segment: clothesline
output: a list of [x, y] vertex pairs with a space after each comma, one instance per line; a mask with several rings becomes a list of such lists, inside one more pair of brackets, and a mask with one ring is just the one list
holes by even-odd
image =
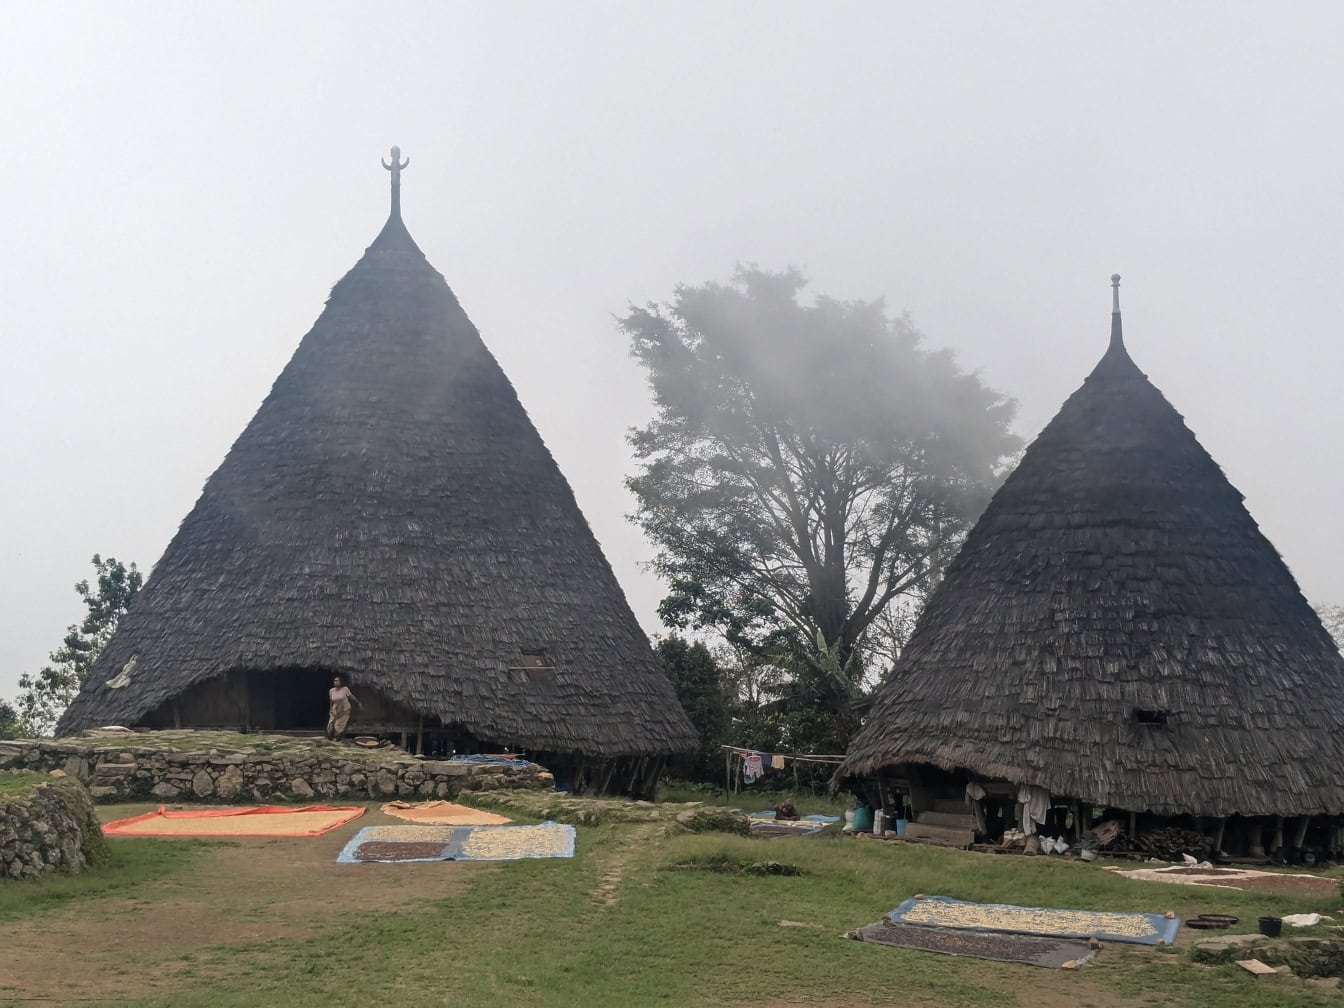
[[730, 753], [743, 756], [754, 753], [760, 755], [776, 755], [789, 760], [835, 764], [840, 764], [844, 759], [844, 755], [814, 754], [798, 754], [740, 747], [723, 744], [720, 748]]

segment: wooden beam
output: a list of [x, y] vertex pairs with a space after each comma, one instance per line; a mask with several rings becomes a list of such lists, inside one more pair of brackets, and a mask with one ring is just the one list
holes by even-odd
[[1304, 845], [1311, 818], [1308, 814], [1300, 817], [1295, 839], [1294, 848], [1300, 851]]

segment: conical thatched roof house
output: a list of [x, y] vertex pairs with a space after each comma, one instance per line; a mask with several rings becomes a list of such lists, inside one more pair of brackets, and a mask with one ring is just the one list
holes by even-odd
[[1217, 817], [1340, 814], [1344, 804], [1344, 660], [1273, 547], [1260, 532], [1235, 490], [1174, 409], [1132, 361], [1122, 341], [1117, 291], [1110, 346], [1097, 366], [1035, 441], [990, 503], [930, 600], [889, 682], [882, 687], [838, 774], [840, 781], [907, 772], [957, 785], [972, 780], [1039, 786], [1056, 798], [1133, 812]]
[[567, 484], [508, 381], [441, 275], [429, 264], [401, 221], [395, 148], [392, 214], [376, 240], [331, 293], [327, 306], [218, 470], [214, 473], [59, 725], [62, 732], [103, 724], [318, 728], [326, 721], [325, 690], [333, 672], [345, 673], [364, 703], [351, 726], [362, 730], [449, 728], [484, 744], [597, 757], [656, 756], [695, 748], [694, 733]]

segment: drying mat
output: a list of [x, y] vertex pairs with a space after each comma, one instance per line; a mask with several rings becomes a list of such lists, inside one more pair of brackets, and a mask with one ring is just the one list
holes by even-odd
[[895, 925], [882, 921], [849, 933], [860, 940], [892, 946], [996, 961], [1027, 964], [1048, 968], [1061, 968], [1068, 964], [1079, 967], [1096, 955], [1085, 943], [1064, 939], [901, 925]]
[[[355, 863], [372, 861], [505, 860], [574, 856], [575, 831], [573, 826], [548, 822], [539, 825], [442, 827], [432, 826], [380, 826], [364, 828], [343, 848], [336, 860], [340, 863]], [[412, 847], [412, 851], [397, 851], [395, 847]]]
[[305, 807], [257, 806], [235, 808], [167, 811], [162, 805], [157, 811], [105, 824], [102, 829], [105, 835], [122, 836], [239, 837], [243, 836], [312, 837], [323, 834], [362, 815], [365, 810], [361, 807], [309, 806]]
[[372, 861], [385, 862], [436, 860], [442, 859], [444, 845], [441, 843], [417, 841], [402, 842], [382, 841], [372, 841], [361, 844], [353, 854], [355, 861], [364, 862]]
[[1180, 927], [1180, 918], [1168, 918], [1155, 914], [1085, 911], [968, 902], [940, 896], [931, 896], [924, 899], [908, 899], [886, 916], [891, 922], [931, 927], [1045, 936], [1057, 938], [1090, 938], [1147, 945], [1172, 944]]
[[1137, 880], [1245, 890], [1260, 890], [1301, 897], [1330, 896], [1338, 892], [1338, 880], [1313, 875], [1226, 868], [1201, 868], [1178, 866], [1170, 868], [1148, 868], [1124, 871], [1113, 869], [1117, 875]]
[[393, 817], [419, 823], [456, 826], [475, 825], [502, 825], [511, 822], [508, 817], [445, 801], [430, 801], [415, 803], [393, 801], [382, 805], [381, 812]]
[[397, 842], [437, 842], [441, 845], [447, 843], [457, 827], [442, 825], [404, 825], [389, 824], [365, 827], [356, 838], [366, 841], [383, 840]]
[[763, 836], [767, 838], [775, 838], [791, 836], [815, 836], [825, 830], [826, 824], [805, 821], [799, 822], [776, 822], [769, 820], [753, 820], [750, 824], [751, 833], [756, 836]]

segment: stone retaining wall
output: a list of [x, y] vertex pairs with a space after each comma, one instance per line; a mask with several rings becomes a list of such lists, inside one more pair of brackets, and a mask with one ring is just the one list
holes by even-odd
[[22, 774], [16, 776], [5, 774], [0, 779], [4, 790], [0, 792], [0, 880], [29, 878], [48, 872], [78, 872], [105, 856], [106, 846], [88, 793], [83, 785], [68, 779], [44, 780], [36, 775]]
[[309, 802], [330, 799], [452, 798], [461, 790], [554, 788], [552, 775], [536, 764], [514, 766], [414, 759], [410, 756], [379, 753], [368, 759], [363, 752], [333, 745], [329, 753], [316, 748], [305, 754], [265, 752], [248, 753], [174, 752], [135, 747], [135, 736], [128, 736], [123, 747], [94, 746], [74, 741], [0, 742], [0, 770], [60, 771], [88, 785], [94, 801], [104, 803], [149, 800], [170, 802], [293, 801]]

